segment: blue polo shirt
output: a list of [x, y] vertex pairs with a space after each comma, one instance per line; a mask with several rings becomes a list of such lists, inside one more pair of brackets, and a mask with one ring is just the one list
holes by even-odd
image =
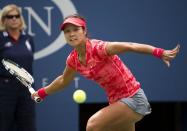
[[33, 73], [32, 68], [33, 63], [34, 45], [32, 37], [25, 33], [26, 32], [21, 32], [21, 34], [18, 40], [14, 40], [8, 33], [9, 32], [3, 31], [5, 32], [0, 32], [0, 77], [11, 77], [11, 76], [5, 69], [1, 62], [3, 58], [9, 59], [15, 62], [24, 68], [30, 73], [32, 74]]

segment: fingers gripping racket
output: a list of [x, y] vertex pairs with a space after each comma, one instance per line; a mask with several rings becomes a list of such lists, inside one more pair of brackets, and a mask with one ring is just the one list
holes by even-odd
[[[3, 58], [2, 63], [7, 71], [11, 72], [9, 73], [11, 74], [19, 80], [24, 86], [28, 88], [28, 89], [31, 94], [35, 93], [35, 91], [32, 87], [31, 85], [34, 83], [34, 80], [32, 76], [23, 68], [14, 62], [8, 59], [4, 59]], [[34, 98], [35, 102], [39, 103], [43, 100], [39, 97], [36, 97]]]

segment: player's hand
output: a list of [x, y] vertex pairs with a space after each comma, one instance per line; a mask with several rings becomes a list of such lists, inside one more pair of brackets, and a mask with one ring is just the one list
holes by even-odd
[[33, 93], [32, 92], [31, 98], [33, 99], [40, 98], [38, 99], [39, 101], [39, 102], [44, 100], [45, 97], [49, 95], [46, 93], [44, 86], [43, 88], [38, 89], [38, 91], [37, 91]]
[[166, 50], [163, 52], [162, 59], [165, 64], [169, 67], [170, 65], [170, 61], [174, 59], [179, 52], [180, 48], [180, 44], [177, 44], [177, 45], [174, 49], [170, 50]]
[[37, 90], [35, 93], [31, 94], [31, 97], [34, 101], [36, 97], [40, 97], [39, 98], [41, 97], [39, 96]]

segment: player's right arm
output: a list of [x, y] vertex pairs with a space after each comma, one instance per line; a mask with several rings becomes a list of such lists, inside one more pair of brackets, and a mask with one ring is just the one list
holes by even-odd
[[73, 79], [76, 73], [77, 72], [73, 69], [67, 66], [66, 66], [62, 75], [58, 76], [52, 83], [45, 87], [45, 92], [49, 95], [61, 90], [65, 88]]
[[41, 88], [31, 96], [33, 98], [37, 96], [41, 97], [43, 99], [45, 96], [50, 95], [54, 93], [64, 89], [73, 79], [76, 73], [77, 72], [73, 69], [67, 66], [66, 66], [62, 75], [59, 76], [48, 85], [48, 86]]

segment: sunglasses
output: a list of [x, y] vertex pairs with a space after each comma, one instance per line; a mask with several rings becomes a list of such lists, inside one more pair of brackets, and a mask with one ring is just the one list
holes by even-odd
[[18, 14], [16, 15], [8, 15], [4, 16], [8, 19], [11, 19], [16, 18], [16, 19], [20, 18], [20, 15]]

